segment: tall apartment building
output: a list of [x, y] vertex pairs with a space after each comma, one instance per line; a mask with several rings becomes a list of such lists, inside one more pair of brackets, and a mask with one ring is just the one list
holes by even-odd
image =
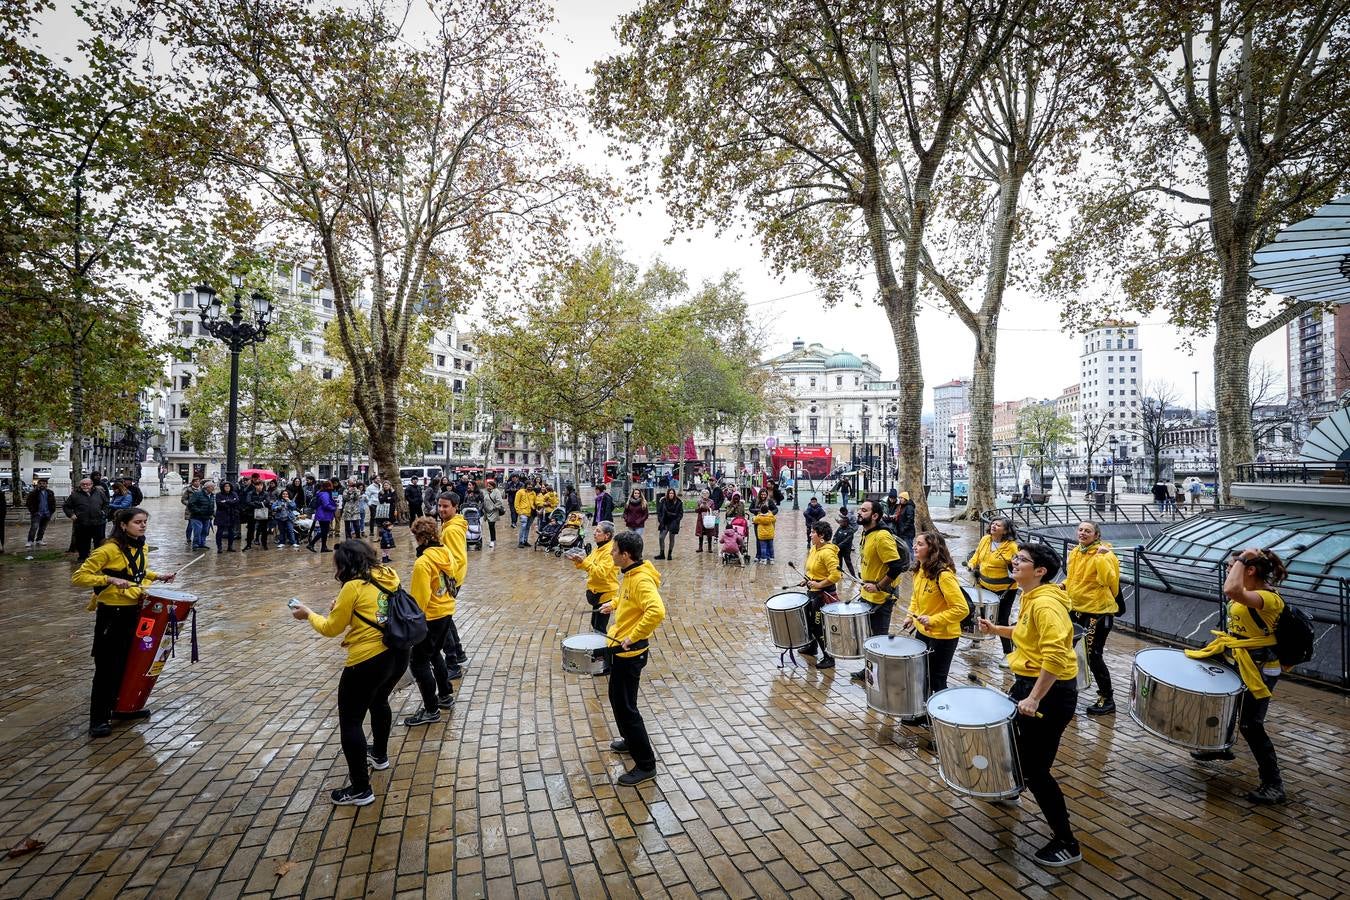
[[1334, 408], [1340, 396], [1350, 389], [1350, 304], [1340, 304], [1332, 311], [1313, 310], [1304, 313], [1286, 326], [1287, 364], [1287, 395], [1289, 403], [1305, 404], [1316, 418]]
[[[933, 433], [935, 442], [934, 447], [934, 457], [939, 468], [946, 470], [952, 450], [952, 440], [947, 437], [954, 429], [954, 418], [957, 414], [970, 411], [970, 396], [971, 380], [967, 378], [958, 378], [933, 387], [934, 408]], [[959, 452], [957, 463], [962, 462]]]
[[[1108, 320], [1082, 335], [1078, 408], [1080, 416], [1101, 415], [1107, 423], [1108, 447], [1110, 437], [1116, 437], [1115, 453], [1118, 461], [1143, 455], [1142, 441], [1134, 431], [1138, 424], [1143, 381], [1143, 353], [1136, 323]], [[1081, 443], [1077, 448], [1078, 456], [1083, 456], [1085, 451]]]

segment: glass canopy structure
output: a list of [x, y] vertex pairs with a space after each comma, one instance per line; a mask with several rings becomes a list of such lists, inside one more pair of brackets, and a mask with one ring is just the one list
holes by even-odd
[[1282, 229], [1273, 240], [1255, 252], [1250, 277], [1260, 287], [1296, 300], [1323, 303], [1350, 303], [1350, 195], [1345, 195], [1324, 205], [1308, 218]]

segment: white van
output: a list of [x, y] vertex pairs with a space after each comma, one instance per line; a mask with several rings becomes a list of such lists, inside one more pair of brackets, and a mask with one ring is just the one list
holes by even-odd
[[419, 483], [425, 486], [428, 478], [435, 479], [441, 476], [444, 467], [438, 466], [409, 466], [399, 468], [399, 475], [402, 486], [406, 487], [411, 483], [411, 479], [416, 478], [420, 479]]

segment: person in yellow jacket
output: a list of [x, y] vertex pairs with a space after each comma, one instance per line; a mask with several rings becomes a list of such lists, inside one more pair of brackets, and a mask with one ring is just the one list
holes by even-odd
[[774, 539], [776, 531], [776, 516], [771, 507], [764, 504], [753, 518], [753, 523], [756, 531], [757, 553], [757, 562], [767, 565], [774, 560]]
[[586, 600], [592, 609], [590, 625], [594, 632], [604, 634], [608, 629], [609, 615], [600, 611], [601, 607], [612, 602], [619, 585], [619, 576], [610, 545], [616, 530], [611, 521], [602, 520], [596, 523], [593, 529], [594, 548], [583, 556], [571, 556], [575, 568], [587, 571]]
[[1069, 552], [1064, 586], [1070, 598], [1073, 622], [1086, 630], [1083, 639], [1089, 668], [1098, 689], [1098, 700], [1085, 711], [1090, 717], [1115, 713], [1111, 676], [1103, 657], [1106, 640], [1111, 631], [1117, 609], [1120, 578], [1120, 563], [1110, 544], [1101, 540], [1100, 527], [1095, 522], [1083, 521], [1077, 528], [1078, 544]]
[[822, 520], [812, 523], [809, 533], [810, 546], [806, 560], [802, 585], [808, 589], [808, 628], [812, 642], [799, 651], [805, 656], [815, 658], [818, 646], [821, 657], [815, 664], [818, 669], [826, 669], [835, 667], [835, 660], [825, 648], [821, 610], [824, 606], [837, 601], [836, 585], [842, 577], [839, 547], [832, 542], [833, 530], [827, 522]]
[[545, 487], [541, 503], [541, 507], [546, 514], [551, 512], [558, 507], [560, 502], [558, 493], [551, 487]]
[[513, 505], [517, 518], [519, 529], [518, 547], [523, 548], [528, 547], [530, 527], [535, 514], [535, 491], [527, 487], [521, 487], [515, 494]]
[[616, 645], [609, 681], [609, 699], [620, 738], [610, 743], [613, 751], [632, 754], [634, 767], [617, 778], [617, 783], [632, 786], [654, 778], [656, 759], [638, 704], [640, 675], [648, 660], [648, 641], [665, 617], [666, 610], [659, 592], [661, 577], [652, 563], [643, 559], [643, 540], [634, 531], [617, 534], [610, 543], [614, 563], [623, 575], [621, 588], [616, 599], [600, 607], [601, 612], [615, 615], [607, 634], [612, 645]]
[[[883, 509], [879, 501], [865, 500], [858, 506], [857, 521], [862, 530], [861, 577], [864, 582], [860, 590], [860, 598], [873, 606], [869, 618], [869, 631], [871, 636], [888, 634], [897, 597], [895, 586], [905, 569], [905, 563], [901, 556], [893, 533], [882, 527]], [[866, 673], [865, 669], [852, 673], [851, 680], [864, 681]]]
[[[978, 587], [998, 595], [998, 604], [995, 622], [1000, 625], [1008, 625], [1017, 590], [1013, 583], [1010, 571], [1011, 558], [1017, 551], [1016, 533], [1012, 520], [1004, 516], [991, 519], [986, 536], [982, 536], [975, 550], [965, 563]], [[1006, 655], [1012, 651], [1011, 641], [1000, 638], [1004, 657], [1000, 661], [1006, 668]]]
[[962, 620], [968, 615], [968, 607], [955, 573], [955, 565], [944, 538], [937, 531], [918, 532], [914, 541], [915, 558], [910, 606], [902, 626], [906, 630], [914, 628], [919, 639], [930, 649], [925, 656], [930, 694], [947, 688], [949, 671], [960, 637]]
[[[400, 587], [400, 578], [392, 568], [379, 564], [374, 546], [363, 540], [345, 540], [334, 550], [335, 578], [343, 584], [327, 617], [299, 603], [291, 612], [296, 620], [308, 621], [315, 631], [326, 637], [340, 636], [348, 654], [337, 690], [339, 732], [351, 783], [330, 793], [333, 804], [363, 806], [375, 802], [368, 769], [389, 769], [388, 740], [393, 720], [389, 697], [408, 665], [408, 652], [386, 648], [379, 625], [387, 615], [388, 595]], [[364, 731], [364, 718], [370, 714], [372, 739], [368, 745]]]
[[450, 585], [454, 580], [455, 562], [439, 538], [440, 528], [438, 521], [428, 516], [420, 516], [411, 523], [411, 531], [417, 546], [417, 558], [413, 568], [409, 592], [422, 610], [427, 621], [427, 635], [410, 652], [410, 670], [422, 696], [423, 708], [403, 719], [402, 725], [410, 727], [431, 724], [440, 720], [440, 711], [452, 708], [454, 701], [452, 686], [443, 652], [456, 601]]
[[977, 624], [982, 632], [1011, 638], [1014, 647], [1008, 663], [1015, 677], [1009, 696], [1016, 703], [1015, 742], [1026, 785], [1036, 800], [1053, 834], [1051, 842], [1033, 855], [1042, 866], [1059, 867], [1082, 860], [1081, 851], [1072, 830], [1064, 797], [1051, 771], [1063, 733], [1076, 712], [1078, 667], [1073, 647], [1073, 632], [1067, 592], [1053, 580], [1060, 570], [1060, 557], [1045, 544], [1027, 543], [1012, 558], [1012, 576], [1021, 593], [1021, 610], [1016, 627], [1000, 626], [982, 617]]
[[467, 521], [458, 511], [460, 499], [455, 491], [448, 491], [439, 495], [437, 503], [437, 515], [441, 522], [440, 541], [450, 559], [448, 575], [448, 585], [451, 596], [447, 615], [448, 621], [444, 645], [445, 660], [449, 679], [454, 680], [462, 678], [462, 667], [467, 661], [467, 655], [453, 617], [456, 611], [456, 601], [466, 582], [468, 570], [467, 535]]
[[[1277, 625], [1286, 605], [1275, 589], [1287, 575], [1286, 567], [1278, 555], [1268, 549], [1247, 548], [1232, 555], [1223, 588], [1228, 599], [1226, 631], [1214, 633], [1217, 638], [1204, 648], [1184, 651], [1191, 658], [1205, 658], [1221, 654], [1237, 668], [1245, 686], [1239, 721], [1239, 731], [1247, 742], [1257, 763], [1261, 785], [1247, 795], [1248, 801], [1259, 804], [1282, 803], [1286, 798], [1275, 748], [1263, 725], [1275, 685], [1283, 671], [1275, 650]], [[1191, 753], [1198, 760], [1233, 760], [1235, 755], [1230, 750]]]
[[[71, 577], [72, 585], [94, 591], [87, 609], [96, 613], [93, 647], [94, 671], [91, 693], [89, 734], [94, 738], [110, 735], [114, 708], [136, 631], [145, 585], [158, 581], [172, 583], [175, 573], [161, 575], [148, 568], [145, 540], [149, 514], [143, 509], [132, 507], [114, 512], [112, 535], [89, 555]], [[126, 716], [130, 718], [148, 718], [148, 711], [143, 710]]]

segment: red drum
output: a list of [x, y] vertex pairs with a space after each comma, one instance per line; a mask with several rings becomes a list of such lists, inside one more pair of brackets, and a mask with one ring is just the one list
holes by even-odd
[[153, 585], [145, 589], [146, 597], [142, 604], [135, 634], [117, 700], [114, 708], [116, 713], [129, 714], [143, 709], [172, 649], [174, 641], [164, 641], [171, 617], [178, 624], [184, 623], [191, 615], [198, 598], [192, 594]]

